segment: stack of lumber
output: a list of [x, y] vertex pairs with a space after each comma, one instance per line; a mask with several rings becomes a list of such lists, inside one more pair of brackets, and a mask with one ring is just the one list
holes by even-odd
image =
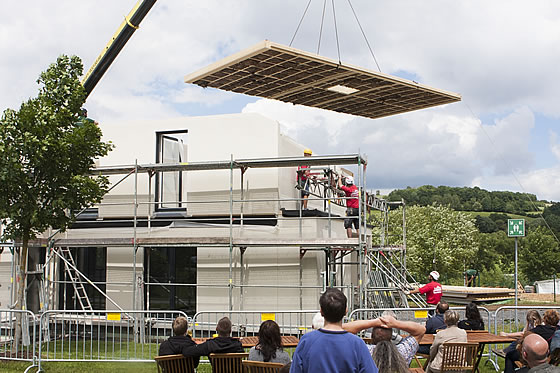
[[453, 286], [447, 285], [443, 285], [443, 299], [449, 303], [462, 304], [466, 304], [472, 302], [483, 302], [487, 303], [511, 299], [513, 299], [515, 295], [515, 290], [507, 288], [476, 287]]

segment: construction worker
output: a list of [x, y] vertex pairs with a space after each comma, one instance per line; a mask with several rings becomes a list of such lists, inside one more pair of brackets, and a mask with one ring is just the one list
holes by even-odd
[[[310, 166], [309, 165], [302, 165], [298, 167], [298, 187], [301, 191], [301, 196], [303, 199], [303, 203], [302, 207], [305, 211], [307, 209], [309, 192]], [[308, 148], [304, 150], [304, 157], [308, 157], [312, 156], [312, 150]]]
[[359, 221], [358, 217], [359, 213], [359, 192], [358, 188], [354, 184], [354, 180], [352, 176], [347, 176], [345, 179], [346, 186], [342, 184], [342, 178], [338, 178], [338, 188], [344, 191], [347, 198], [346, 201], [347, 209], [346, 213], [347, 217], [344, 221], [344, 228], [346, 229], [348, 238], [352, 238], [352, 226], [353, 224], [358, 234], [359, 234]]
[[413, 294], [417, 293], [426, 294], [426, 301], [429, 306], [436, 306], [440, 302], [442, 295], [442, 288], [441, 284], [437, 282], [440, 276], [439, 272], [435, 271], [430, 272], [429, 277], [429, 283], [421, 287], [408, 292], [405, 294]]

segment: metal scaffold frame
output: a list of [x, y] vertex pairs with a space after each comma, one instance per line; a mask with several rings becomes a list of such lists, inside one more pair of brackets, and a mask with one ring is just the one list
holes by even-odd
[[[346, 291], [349, 298], [349, 308], [409, 307], [404, 293], [414, 281], [406, 269], [406, 231], [404, 201], [396, 203], [403, 205], [403, 244], [398, 246], [387, 246], [387, 239], [389, 227], [388, 216], [389, 207], [392, 203], [366, 192], [366, 171], [367, 161], [359, 154], [346, 155], [249, 159], [234, 159], [233, 154], [229, 161], [153, 164], [104, 167], [93, 169], [92, 175], [124, 175], [111, 189], [129, 177], [134, 176], [133, 212], [131, 238], [91, 238], [69, 239], [56, 232], [47, 239], [37, 240], [30, 245], [48, 246], [46, 263], [43, 268], [45, 289], [43, 298], [51, 298], [46, 301], [45, 309], [55, 308], [56, 287], [65, 282], [52, 277], [54, 266], [68, 264], [69, 247], [131, 247], [133, 251], [133, 278], [131, 282], [134, 310], [143, 308], [143, 286], [147, 288], [149, 309], [149, 289], [158, 283], [144, 282], [143, 277], [137, 275], [137, 252], [139, 247], [229, 247], [228, 283], [217, 287], [228, 288], [229, 311], [233, 311], [234, 289], [239, 289], [240, 305], [242, 311], [244, 289], [251, 287], [299, 288], [301, 295], [306, 288], [323, 289], [328, 286], [338, 287]], [[229, 203], [229, 237], [138, 237], [138, 209], [141, 204], [156, 205], [152, 196], [152, 178], [159, 173], [170, 172], [210, 171], [214, 170], [229, 170], [229, 200], [209, 201], [205, 203]], [[307, 239], [301, 235], [303, 220], [310, 218], [302, 213], [301, 198], [245, 199], [244, 176], [249, 169], [296, 167], [307, 165], [311, 170], [323, 167], [325, 178], [313, 178], [309, 199], [322, 201], [327, 217], [315, 216], [314, 219], [328, 219], [328, 237], [323, 239]], [[262, 201], [269, 202], [294, 202], [298, 204], [299, 237], [292, 239], [248, 239], [234, 236], [234, 221], [238, 218], [240, 227], [251, 218], [244, 215], [244, 205]], [[299, 285], [250, 285], [244, 283], [244, 254], [247, 249], [259, 247], [295, 247], [300, 249], [300, 274]], [[355, 238], [331, 238], [331, 220], [342, 219], [331, 215], [331, 204], [343, 205], [347, 198], [340, 195], [334, 180], [335, 173], [330, 166], [352, 165], [357, 167], [356, 185], [359, 189], [359, 220], [360, 234]], [[325, 252], [325, 271], [322, 284], [312, 286], [302, 284], [302, 259], [309, 250]], [[373, 211], [381, 212], [380, 246], [372, 245], [371, 227], [366, 218]], [[75, 274], [70, 281], [81, 283], [75, 289], [83, 289], [83, 282], [91, 285], [113, 304], [120, 307], [73, 265], [65, 266]], [[138, 175], [148, 174], [149, 202], [140, 202], [138, 198]], [[343, 275], [347, 266], [354, 266], [357, 283], [343, 284]], [[239, 249], [239, 259], [241, 271], [238, 282], [233, 280], [234, 252]], [[212, 287], [216, 285], [200, 284], [165, 283], [170, 286]], [[91, 308], [89, 300], [83, 299], [83, 292], [76, 291], [80, 306], [86, 304]], [[234, 174], [239, 170], [241, 183], [239, 189], [234, 190]], [[153, 211], [151, 206], [147, 218], [147, 228], [151, 229], [151, 218]], [[412, 299], [417, 306], [425, 306], [420, 297]], [[240, 204], [240, 214], [234, 214], [235, 204]], [[276, 215], [275, 220], [292, 219]], [[194, 201], [176, 201], [187, 204]], [[241, 196], [236, 200], [234, 191]]]

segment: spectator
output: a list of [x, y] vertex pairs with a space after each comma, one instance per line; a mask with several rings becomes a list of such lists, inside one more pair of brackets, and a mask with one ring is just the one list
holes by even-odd
[[342, 328], [342, 320], [347, 311], [347, 298], [340, 290], [329, 288], [320, 296], [320, 309], [325, 321], [324, 327], [303, 335], [294, 353], [290, 373], [307, 372], [311, 373], [318, 372], [326, 373], [351, 372], [370, 372], [377, 373], [378, 371], [363, 340], [348, 332]]
[[289, 354], [283, 350], [281, 339], [280, 329], [277, 323], [272, 320], [266, 320], [260, 326], [258, 336], [259, 337], [257, 346], [250, 348], [248, 360], [270, 362], [286, 364], [291, 361]]
[[[396, 350], [399, 352], [407, 367], [418, 349], [419, 343], [425, 332], [425, 328], [421, 325], [417, 323], [397, 320], [391, 315], [385, 315], [378, 319], [352, 322], [343, 325], [344, 329], [354, 333], [358, 332], [365, 329], [372, 328], [372, 345], [367, 346], [373, 356], [378, 343], [384, 341], [391, 341], [393, 333], [392, 328], [400, 329], [410, 334], [409, 336], [401, 340], [401, 342], [395, 345]], [[384, 354], [390, 353], [389, 351], [385, 351]]]
[[470, 302], [466, 307], [465, 313], [466, 319], [462, 320], [458, 323], [458, 327], [465, 330], [484, 330], [485, 326], [484, 327], [484, 322], [481, 316], [476, 303]]
[[[437, 306], [435, 315], [429, 317], [426, 323], [426, 334], [436, 334], [438, 330], [445, 329], [447, 326], [444, 321], [444, 314], [449, 308], [448, 303], [444, 301], [440, 301]], [[429, 355], [431, 345], [423, 345], [418, 348], [418, 353], [426, 355]]]
[[459, 316], [457, 312], [452, 310], [449, 310], [444, 313], [444, 321], [447, 327], [447, 328], [438, 332], [435, 336], [434, 341], [430, 349], [430, 355], [428, 367], [426, 373], [432, 372], [435, 373], [439, 373], [441, 369], [443, 354], [442, 348], [444, 343], [449, 342], [467, 342], [467, 335], [466, 331], [457, 327], [457, 324], [459, 320]]
[[345, 179], [346, 186], [342, 185], [342, 178], [338, 178], [338, 188], [344, 191], [346, 198], [347, 212], [346, 210], [347, 217], [344, 221], [344, 228], [346, 229], [348, 238], [352, 238], [352, 225], [356, 230], [357, 234], [359, 234], [359, 202], [358, 195], [359, 197], [359, 192], [358, 188], [354, 184], [354, 180], [352, 176], [347, 176]]
[[372, 357], [380, 373], [408, 373], [408, 365], [395, 345], [389, 341], [384, 340], [377, 343], [372, 353]]
[[[196, 345], [188, 333], [188, 320], [184, 317], [180, 316], [173, 320], [172, 327], [174, 335], [170, 337], [161, 344], [159, 350], [159, 356], [168, 355], [181, 354], [184, 347], [187, 347]], [[195, 366], [198, 366], [199, 358], [195, 358]]]
[[[529, 331], [532, 333], [537, 334], [547, 341], [549, 347], [553, 336], [556, 330], [558, 322], [560, 317], [557, 311], [550, 309], [545, 312], [543, 318], [544, 324], [537, 325]], [[515, 361], [519, 361], [521, 357], [520, 353], [516, 348], [514, 350], [507, 352], [505, 358], [505, 362], [504, 373], [513, 373], [515, 370]]]
[[[301, 191], [301, 197], [303, 198], [302, 209], [307, 210], [309, 191], [310, 168], [309, 165], [302, 165], [298, 167], [298, 186]], [[311, 149], [304, 149], [304, 157], [309, 157], [313, 155]]]
[[316, 330], [322, 328], [324, 325], [324, 318], [321, 314], [321, 312], [317, 312], [314, 316], [312, 320], [312, 329]]
[[435, 271], [430, 272], [429, 277], [429, 283], [423, 286], [424, 287], [417, 288], [407, 293], [408, 294], [412, 294], [417, 293], [426, 294], [426, 301], [428, 305], [436, 305], [440, 302], [442, 295], [442, 288], [441, 284], [437, 282], [440, 276], [439, 272]]
[[[418, 323], [407, 321], [400, 321], [390, 315], [386, 315], [376, 319], [370, 320], [360, 320], [343, 324], [343, 328], [349, 332], [356, 333], [366, 329], [372, 328], [372, 345], [366, 345], [373, 357], [379, 343], [384, 341], [391, 342], [393, 333], [393, 328], [402, 330], [410, 334], [407, 337], [402, 339], [400, 343], [393, 345], [394, 350], [388, 351], [389, 347], [383, 344], [383, 351], [376, 355], [380, 358], [392, 356], [397, 350], [407, 368], [414, 357], [418, 349], [420, 341], [424, 335], [425, 331], [425, 327]], [[398, 361], [394, 368], [398, 368], [402, 366]], [[380, 373], [385, 371], [378, 366]], [[385, 364], [383, 369], [390, 367]]]
[[529, 369], [525, 368], [520, 369], [518, 372], [542, 373], [549, 372], [560, 372], [560, 367], [554, 366], [547, 362], [547, 358], [549, 350], [549, 346], [546, 340], [537, 334], [530, 333], [529, 335], [524, 338], [522, 349], [522, 354], [524, 359], [527, 363]]
[[237, 339], [230, 336], [232, 327], [232, 323], [228, 317], [224, 317], [218, 321], [216, 328], [219, 337], [210, 339], [203, 343], [196, 345], [182, 348], [182, 354], [187, 357], [193, 357], [208, 356], [212, 353], [227, 353], [244, 352], [241, 342]]

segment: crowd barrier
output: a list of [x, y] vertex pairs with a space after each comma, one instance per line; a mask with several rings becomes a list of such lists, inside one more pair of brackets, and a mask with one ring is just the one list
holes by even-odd
[[[172, 335], [172, 321], [179, 316], [188, 318], [193, 338], [211, 338], [214, 334], [217, 321], [226, 315], [231, 319], [233, 326], [233, 335], [239, 337], [256, 336], [261, 323], [266, 320], [274, 320], [279, 324], [282, 335], [300, 336], [311, 330], [312, 318], [318, 310], [254, 311], [206, 311], [196, 313], [192, 319], [180, 311], [115, 311], [97, 310], [91, 311], [57, 310], [47, 311], [38, 316], [29, 311], [21, 310], [0, 310], [0, 360], [16, 360], [33, 362], [30, 367], [37, 367], [40, 371], [42, 362], [55, 361], [74, 361], [153, 362], [153, 357], [157, 355], [160, 343]], [[530, 310], [537, 310], [542, 314], [550, 308], [560, 311], [560, 307], [550, 306], [503, 306], [491, 313], [486, 307], [478, 307], [489, 331], [497, 334], [503, 331], [508, 332], [522, 330], [525, 325], [526, 313]], [[356, 309], [348, 315], [347, 320], [357, 320], [370, 319], [381, 316], [385, 311], [392, 311], [398, 319], [422, 323], [427, 320], [428, 314], [433, 308], [385, 308], [381, 309]], [[464, 318], [465, 307], [450, 307], [460, 313], [460, 318]], [[497, 367], [497, 357], [489, 350], [490, 361]], [[18, 336], [18, 325], [22, 326]]]
[[260, 324], [266, 320], [273, 320], [278, 323], [282, 335], [290, 335], [299, 336], [304, 334], [311, 329], [313, 317], [319, 310], [287, 310], [285, 311], [205, 311], [196, 313], [192, 321], [192, 329], [193, 337], [206, 338], [212, 337], [215, 332], [215, 328], [220, 318], [227, 316], [231, 319], [233, 325], [232, 330], [233, 335], [240, 337], [251, 336], [257, 336]]
[[54, 310], [44, 312], [40, 318], [38, 353], [39, 370], [42, 362], [51, 361], [134, 361], [138, 362], [151, 361], [158, 353], [160, 343], [172, 335], [172, 321], [179, 316], [188, 317], [185, 313], [178, 311], [82, 311], [67, 311]]

